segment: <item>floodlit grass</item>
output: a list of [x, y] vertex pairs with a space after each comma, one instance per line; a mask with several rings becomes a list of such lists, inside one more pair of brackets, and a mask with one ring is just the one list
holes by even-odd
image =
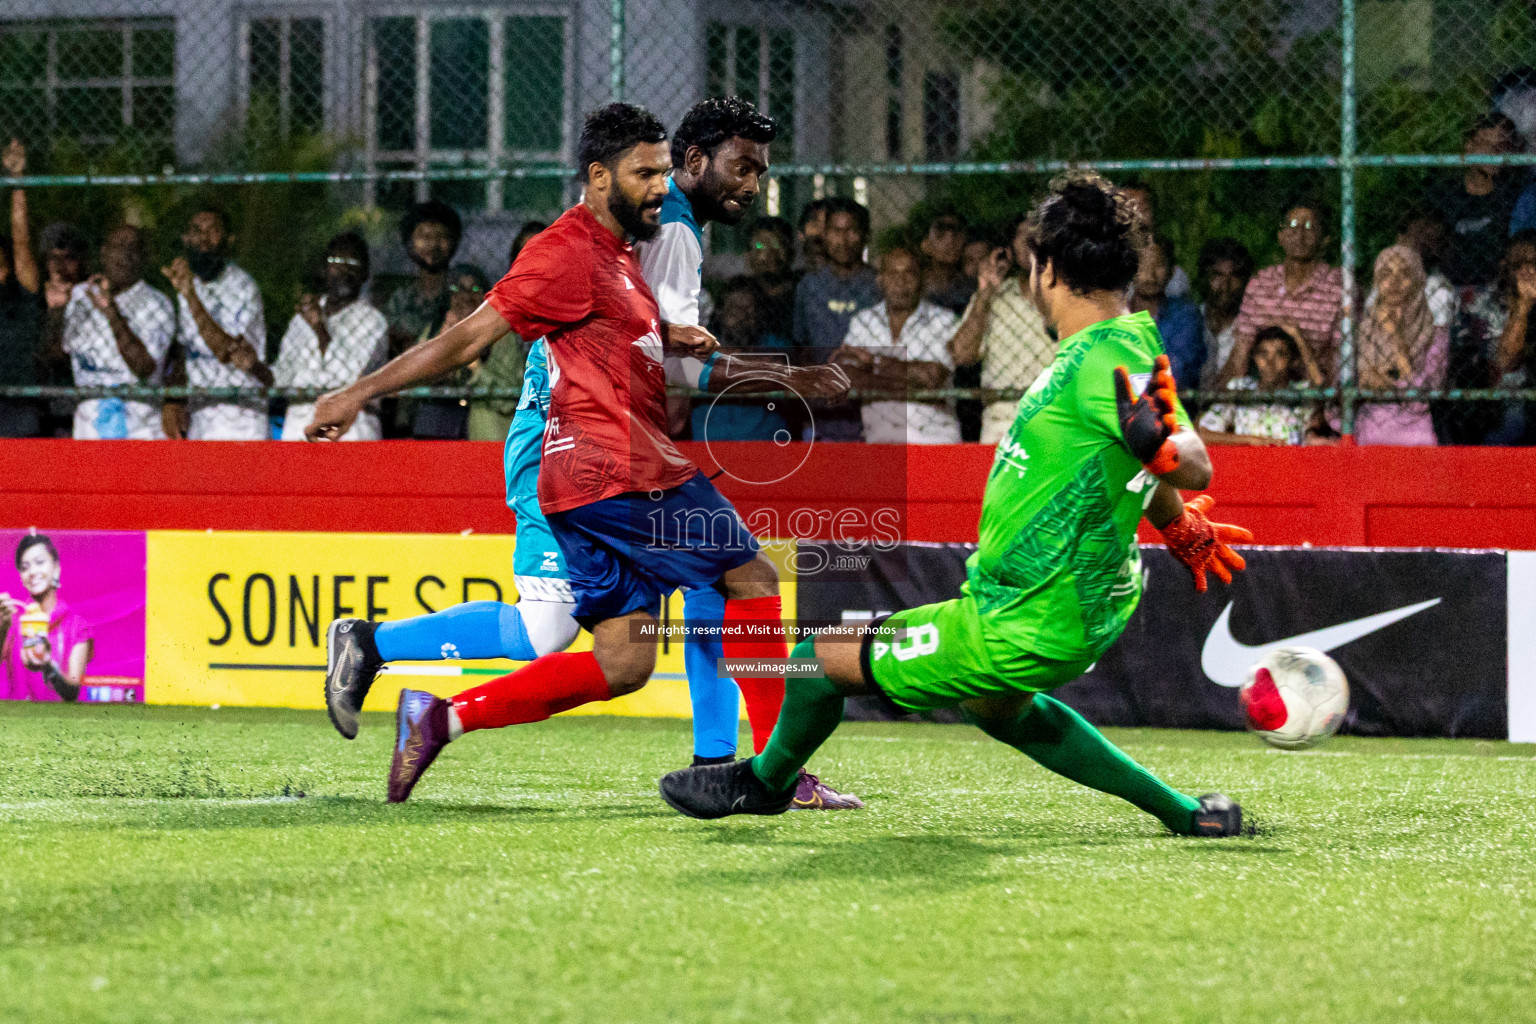
[[1511, 1021], [1536, 1019], [1536, 844], [1531, 813], [1536, 767], [1528, 747], [1476, 742], [1337, 740], [1317, 754], [1271, 753], [1247, 735], [1117, 730], [1112, 738], [1179, 788], [1226, 791], [1261, 822], [1257, 836], [1227, 840], [1177, 839], [1125, 804], [1067, 783], [968, 727], [845, 725], [812, 767], [869, 801], [867, 811], [697, 822], [673, 814], [656, 795], [655, 778], [686, 760], [687, 723], [583, 717], [471, 737], [445, 752], [405, 807], [382, 804], [390, 720], [371, 715], [358, 742], [341, 741], [321, 713], [27, 706], [0, 709], [0, 1021], [586, 1021], [919, 1022], [1090, 1021]]

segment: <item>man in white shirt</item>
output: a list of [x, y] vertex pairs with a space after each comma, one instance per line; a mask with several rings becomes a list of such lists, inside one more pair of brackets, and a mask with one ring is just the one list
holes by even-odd
[[[981, 261], [977, 274], [977, 288], [957, 327], [951, 349], [956, 366], [981, 364], [980, 385], [986, 389], [1017, 391], [1015, 397], [990, 401], [984, 408], [979, 439], [982, 444], [997, 444], [1007, 434], [1016, 416], [1019, 398], [1053, 360], [1057, 346], [1040, 313], [1026, 292], [1029, 257], [1028, 231], [1023, 215], [1016, 218], [1009, 232], [1010, 246], [995, 249]], [[1016, 268], [1023, 273], [1009, 273]]]
[[[126, 224], [109, 233], [101, 250], [102, 273], [74, 286], [62, 313], [60, 344], [71, 360], [74, 384], [83, 387], [116, 386], [159, 383], [161, 365], [175, 334], [175, 314], [170, 300], [142, 280], [148, 252], [140, 230]], [[85, 399], [76, 407], [72, 436], [77, 439], [118, 439], [151, 440], [164, 438], [159, 404], [116, 398]]]
[[[349, 231], [331, 239], [326, 248], [325, 295], [304, 294], [284, 334], [273, 373], [276, 386], [332, 390], [346, 386], [383, 365], [388, 355], [388, 324], [383, 314], [360, 297], [370, 271], [369, 250], [363, 238]], [[280, 439], [303, 441], [314, 412], [314, 401], [298, 400], [289, 404]], [[377, 410], [365, 409], [341, 440], [378, 440], [383, 436]]]
[[[913, 249], [899, 246], [888, 249], [879, 258], [877, 280], [884, 301], [855, 315], [843, 343], [832, 359], [846, 368], [856, 389], [892, 391], [944, 388], [949, 382], [954, 366], [949, 346], [959, 321], [953, 312], [923, 300], [923, 274], [920, 254]], [[951, 403], [884, 401], [865, 402], [861, 413], [866, 443], [937, 444], [960, 443], [959, 423]]]
[[[223, 211], [208, 206], [193, 213], [183, 240], [187, 252], [161, 270], [178, 293], [178, 339], [184, 352], [187, 384], [195, 388], [254, 388], [271, 386], [274, 379], [271, 369], [262, 361], [266, 337], [261, 297], [256, 283], [250, 275], [226, 259], [231, 238], [228, 217]], [[236, 399], [203, 399], [189, 400], [190, 423], [186, 435], [191, 440], [261, 440], [270, 437], [264, 398]]]

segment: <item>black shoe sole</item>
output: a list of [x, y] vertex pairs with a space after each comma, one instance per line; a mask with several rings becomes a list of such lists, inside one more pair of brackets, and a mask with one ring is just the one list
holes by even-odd
[[[332, 655], [335, 633], [340, 620], [333, 620], [327, 628], [326, 639], [327, 665], [324, 685], [325, 691], [325, 700], [328, 717], [336, 731], [344, 738], [350, 740], [355, 739], [359, 730], [357, 726], [356, 717], [361, 713], [361, 700], [357, 710], [353, 712], [354, 716], [353, 730], [350, 734], [344, 729], [342, 723], [338, 720], [330, 684], [330, 677], [332, 666]], [[373, 680], [370, 679], [362, 691], [365, 700]]]
[[659, 785], [660, 794], [665, 803], [676, 811], [685, 816], [698, 820], [719, 820], [715, 817], [698, 814], [674, 800], [667, 792], [664, 787]]

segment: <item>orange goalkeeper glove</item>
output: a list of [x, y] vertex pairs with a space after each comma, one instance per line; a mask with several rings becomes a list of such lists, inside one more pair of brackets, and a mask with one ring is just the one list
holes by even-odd
[[1214, 506], [1214, 499], [1207, 495], [1200, 495], [1184, 505], [1183, 512], [1160, 530], [1169, 551], [1192, 572], [1197, 592], [1205, 593], [1207, 589], [1207, 569], [1227, 584], [1232, 581], [1232, 572], [1246, 568], [1245, 560], [1230, 547], [1230, 543], [1250, 543], [1253, 539], [1251, 532], [1241, 527], [1211, 522], [1205, 514]]
[[1117, 412], [1123, 438], [1133, 455], [1156, 477], [1173, 471], [1179, 464], [1179, 454], [1170, 436], [1178, 430], [1175, 417], [1176, 385], [1167, 355], [1158, 355], [1154, 363], [1153, 373], [1144, 391], [1139, 396], [1133, 391], [1127, 369], [1123, 366], [1115, 367]]

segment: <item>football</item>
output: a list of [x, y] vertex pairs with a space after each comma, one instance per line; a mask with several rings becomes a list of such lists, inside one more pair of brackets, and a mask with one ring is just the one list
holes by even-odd
[[1247, 726], [1267, 743], [1280, 749], [1299, 750], [1313, 746], [1335, 733], [1342, 721], [1348, 705], [1348, 684], [1344, 673], [1335, 661], [1318, 649], [1297, 646], [1279, 648], [1268, 652], [1250, 670], [1239, 692]]

